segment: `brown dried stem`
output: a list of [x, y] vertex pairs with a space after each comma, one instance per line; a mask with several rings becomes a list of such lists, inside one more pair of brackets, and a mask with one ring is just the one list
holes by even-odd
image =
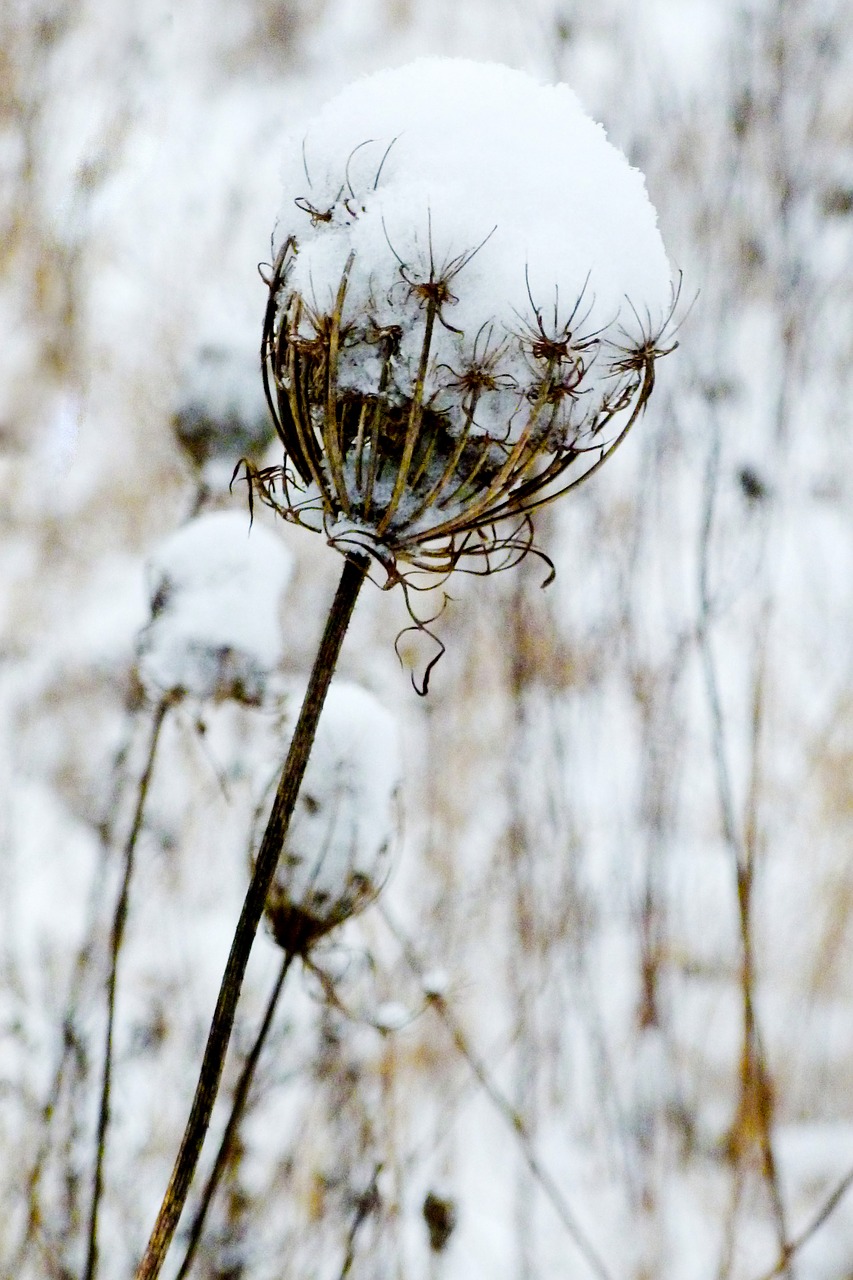
[[757, 837], [758, 760], [763, 710], [763, 651], [760, 655], [753, 690], [752, 723], [752, 768], [744, 835], [739, 830], [726, 746], [720, 685], [709, 632], [713, 611], [709, 585], [708, 559], [719, 469], [719, 437], [717, 433], [709, 456], [699, 566], [700, 621], [698, 635], [711, 720], [712, 746], [723, 835], [734, 865], [741, 953], [740, 983], [743, 1018], [743, 1036], [739, 1077], [740, 1093], [737, 1111], [728, 1141], [729, 1153], [736, 1167], [734, 1214], [744, 1185], [739, 1172], [746, 1151], [753, 1143], [760, 1154], [761, 1174], [768, 1191], [782, 1259], [789, 1256], [788, 1230], [773, 1142], [773, 1085], [764, 1050], [755, 1001], [756, 974], [753, 913], [753, 898]]
[[[577, 1220], [556, 1180], [537, 1155], [525, 1119], [497, 1085], [485, 1064], [472, 1048], [462, 1027], [444, 996], [436, 992], [429, 992], [429, 1003], [446, 1027], [456, 1049], [465, 1060], [489, 1100], [511, 1129], [530, 1173], [548, 1200], [564, 1228], [591, 1271], [599, 1280], [611, 1280], [610, 1272]], [[406, 962], [414, 974], [423, 982], [425, 968], [409, 939], [381, 902], [379, 910], [389, 929], [401, 947]]]
[[173, 699], [167, 695], [157, 705], [152, 723], [150, 740], [145, 766], [139, 783], [133, 820], [124, 849], [124, 871], [113, 917], [110, 946], [110, 967], [107, 983], [107, 1016], [96, 1141], [95, 1163], [93, 1172], [86, 1261], [83, 1280], [95, 1280], [98, 1264], [98, 1218], [103, 1189], [103, 1173], [110, 1116], [113, 1052], [113, 1039], [119, 962], [128, 914], [130, 889], [134, 869], [136, 844], [142, 828], [144, 811], [163, 723]]
[[267, 1004], [265, 1013], [251, 1050], [245, 1062], [233, 1096], [230, 1114], [210, 1173], [193, 1220], [183, 1261], [174, 1280], [185, 1280], [189, 1273], [201, 1237], [208, 1212], [231, 1153], [238, 1128], [243, 1115], [257, 1065], [271, 1026], [288, 971], [295, 957], [293, 951], [287, 951], [284, 956]]
[[776, 1264], [768, 1271], [763, 1274], [760, 1280], [773, 1280], [787, 1270], [794, 1257], [828, 1220], [853, 1186], [853, 1168], [841, 1180], [805, 1228], [793, 1239], [788, 1242]]
[[194, 1099], [172, 1175], [143, 1258], [136, 1273], [136, 1280], [154, 1280], [159, 1275], [183, 1209], [209, 1124], [218, 1091], [246, 966], [305, 771], [323, 705], [358, 594], [368, 572], [367, 557], [347, 557], [337, 591], [331, 607], [283, 771], [231, 947], [207, 1041]]

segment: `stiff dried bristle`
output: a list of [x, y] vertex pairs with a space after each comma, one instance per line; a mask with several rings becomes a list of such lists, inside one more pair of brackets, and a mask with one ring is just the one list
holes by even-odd
[[[654, 362], [666, 350], [647, 340], [616, 350], [609, 366], [606, 391], [592, 416], [583, 401], [589, 368], [607, 357], [596, 334], [574, 333], [567, 325], [549, 330], [538, 310], [534, 322], [498, 343], [478, 333], [467, 367], [430, 366], [432, 336], [448, 302], [446, 291], [435, 288], [418, 294], [420, 362], [412, 393], [404, 397], [393, 384], [403, 327], [378, 324], [369, 312], [343, 320], [349, 277], [359, 266], [353, 254], [348, 259], [331, 313], [320, 313], [288, 285], [288, 274], [299, 245], [291, 238], [272, 271], [263, 342], [264, 377], [270, 406], [287, 457], [284, 468], [247, 469], [257, 495], [288, 519], [319, 530], [344, 550], [357, 546], [377, 557], [396, 578], [400, 561], [425, 569], [447, 571], [467, 556], [494, 564], [497, 551], [521, 549], [520, 531], [534, 509], [552, 501], [591, 475], [622, 441], [644, 407], [654, 385]], [[480, 424], [477, 410], [483, 394], [499, 390], [510, 408], [502, 429]], [[524, 357], [531, 376], [523, 387], [501, 369], [501, 358], [511, 343]], [[372, 384], [355, 389], [342, 383], [341, 366], [356, 359], [373, 373]]]

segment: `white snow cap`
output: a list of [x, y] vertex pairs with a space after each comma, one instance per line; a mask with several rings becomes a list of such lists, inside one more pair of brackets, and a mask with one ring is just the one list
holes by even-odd
[[[416, 284], [444, 276], [452, 296], [440, 310], [427, 379], [428, 391], [436, 392], [463, 369], [507, 343], [495, 370], [500, 384], [482, 399], [477, 420], [486, 432], [507, 424], [537, 381], [529, 352], [541, 329], [554, 334], [568, 328], [583, 347], [586, 374], [582, 398], [587, 418], [599, 410], [607, 376], [623, 348], [659, 331], [672, 307], [672, 276], [643, 177], [607, 139], [603, 127], [588, 117], [567, 85], [542, 85], [523, 72], [500, 65], [453, 59], [425, 59], [357, 81], [326, 105], [304, 131], [293, 134], [286, 143], [284, 170], [285, 203], [276, 232], [280, 243], [294, 236], [297, 251], [286, 285], [319, 313], [331, 313], [349, 255], [354, 254], [342, 321], [359, 324], [366, 313], [378, 325], [400, 325], [413, 331], [411, 344], [403, 337], [396, 383], [401, 396], [411, 395], [421, 354]], [[338, 387], [368, 392], [376, 376], [376, 351], [353, 342], [351, 356], [342, 350]]]
[[179, 690], [197, 697], [233, 697], [255, 703], [262, 697], [269, 672], [279, 663], [283, 649], [278, 613], [279, 600], [292, 574], [292, 556], [275, 535], [256, 523], [249, 532], [246, 516], [232, 512], [214, 512], [195, 518], [169, 536], [149, 558], [147, 568], [153, 618], [140, 636], [139, 676], [150, 697]]
[[319, 934], [373, 899], [384, 881], [398, 826], [397, 795], [401, 779], [400, 749], [395, 719], [370, 692], [352, 683], [333, 681], [328, 692], [307, 768], [269, 898], [269, 916], [277, 937], [276, 908], [296, 908], [316, 921]]

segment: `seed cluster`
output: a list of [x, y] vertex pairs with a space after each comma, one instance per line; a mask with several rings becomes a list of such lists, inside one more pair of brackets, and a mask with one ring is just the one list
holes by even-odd
[[357, 81], [328, 103], [306, 127], [285, 139], [286, 200], [279, 223], [279, 250], [270, 271], [262, 350], [266, 394], [285, 453], [284, 466], [246, 470], [254, 493], [292, 521], [320, 530], [338, 550], [372, 555], [396, 583], [410, 566], [446, 573], [461, 564], [483, 573], [512, 562], [532, 545], [531, 513], [591, 475], [623, 440], [648, 400], [672, 315], [672, 274], [642, 178], [564, 85], [545, 85], [503, 66], [450, 59], [425, 59]]
[[[654, 363], [665, 351], [659, 331], [623, 345], [584, 330], [584, 295], [578, 298], [567, 320], [548, 323], [530, 298], [532, 319], [520, 318], [515, 331], [496, 336], [494, 325], [483, 326], [471, 339], [451, 325], [448, 314], [464, 286], [464, 272], [477, 250], [458, 256], [438, 270], [432, 259], [423, 277], [399, 260], [394, 271], [405, 291], [399, 302], [399, 324], [387, 324], [369, 304], [357, 312], [347, 306], [352, 278], [361, 266], [354, 252], [347, 258], [332, 306], [323, 311], [291, 285], [291, 271], [300, 249], [295, 235], [284, 244], [271, 273], [262, 349], [266, 392], [286, 457], [284, 467], [249, 472], [257, 494], [289, 519], [322, 531], [341, 549], [363, 548], [383, 563], [393, 581], [399, 576], [398, 561], [445, 572], [469, 556], [495, 568], [497, 552], [512, 560], [529, 544], [530, 513], [590, 476], [618, 446], [643, 409], [654, 385]], [[455, 368], [433, 356], [437, 324], [457, 334], [463, 358]], [[403, 335], [415, 344], [414, 376], [401, 376]], [[495, 404], [503, 408], [503, 418], [496, 424]], [[306, 209], [316, 228], [318, 211]]]

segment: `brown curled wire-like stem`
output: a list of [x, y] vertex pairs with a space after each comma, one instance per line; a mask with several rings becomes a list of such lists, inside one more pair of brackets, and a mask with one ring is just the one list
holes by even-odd
[[203, 1057], [194, 1099], [174, 1168], [143, 1257], [136, 1272], [136, 1280], [154, 1280], [159, 1275], [181, 1217], [216, 1100], [246, 967], [305, 771], [324, 701], [358, 595], [367, 575], [369, 562], [366, 556], [350, 556], [345, 559], [342, 575], [329, 613], [258, 855], [232, 942]]
[[412, 625], [404, 628], [397, 635], [394, 646], [400, 665], [405, 665], [400, 650], [400, 642], [405, 635], [412, 633], [424, 634], [438, 646], [438, 651], [426, 665], [423, 676], [419, 685], [413, 672], [410, 677], [413, 688], [419, 696], [424, 697], [428, 694], [431, 673], [446, 651], [446, 646], [434, 632], [430, 630], [430, 625], [440, 617], [446, 607], [449, 597], [445, 594], [441, 606], [436, 614], [426, 619], [419, 618], [414, 610], [409, 597], [410, 587], [405, 580], [401, 579], [407, 610], [412, 620]]

